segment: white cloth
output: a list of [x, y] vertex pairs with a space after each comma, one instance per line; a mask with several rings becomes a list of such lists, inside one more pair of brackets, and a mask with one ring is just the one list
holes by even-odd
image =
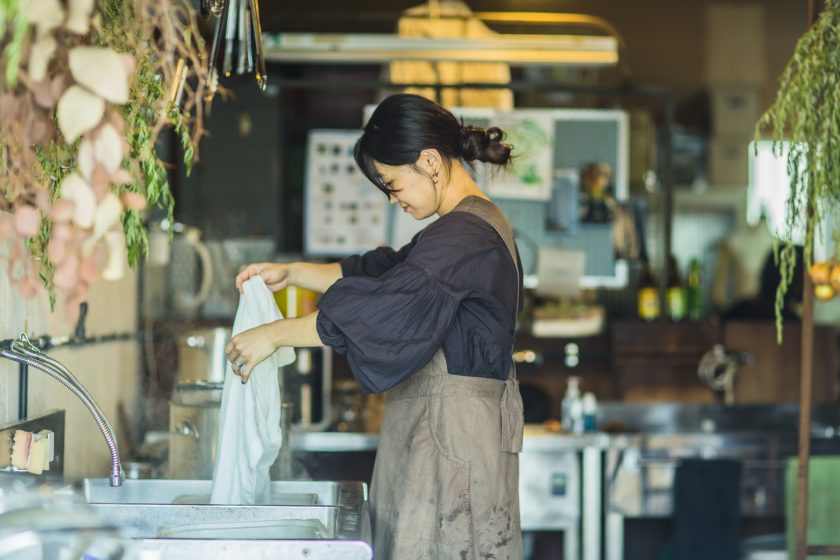
[[[254, 368], [247, 383], [242, 385], [240, 378], [233, 373], [232, 364], [227, 364], [221, 409], [219, 434], [210, 503], [215, 504], [236, 504], [249, 505], [271, 503], [269, 470], [277, 456], [284, 438], [280, 428], [281, 399], [278, 374], [278, 369], [295, 361], [295, 354], [292, 348], [281, 348]], [[256, 276], [245, 282], [232, 330], [234, 336], [241, 332], [282, 318], [273, 296], [260, 277]]]

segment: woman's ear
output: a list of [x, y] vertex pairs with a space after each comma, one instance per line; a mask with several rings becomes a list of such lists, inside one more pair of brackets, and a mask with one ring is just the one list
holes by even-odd
[[439, 171], [442, 160], [441, 156], [438, 150], [433, 148], [429, 148], [421, 151], [417, 164], [421, 169], [425, 169], [430, 174], [435, 174]]

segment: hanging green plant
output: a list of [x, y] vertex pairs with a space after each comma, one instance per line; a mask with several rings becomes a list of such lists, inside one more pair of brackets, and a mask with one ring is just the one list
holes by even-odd
[[100, 277], [120, 278], [126, 261], [133, 267], [148, 253], [148, 239], [141, 212], [149, 206], [161, 207], [172, 218], [173, 202], [164, 166], [154, 149], [161, 130], [172, 126], [183, 149], [187, 170], [197, 157], [209, 80], [203, 44], [192, 4], [187, 0], [71, 0], [0, 0], [0, 173], [0, 240], [12, 238], [7, 271], [24, 296], [35, 295], [38, 280], [47, 287], [54, 305], [56, 291], [66, 296], [66, 315], [72, 318], [91, 285]]
[[[834, 242], [834, 256], [828, 259], [829, 266], [838, 254], [840, 232], [834, 212], [840, 202], [840, 0], [826, 0], [824, 9], [815, 23], [798, 41], [793, 55], [781, 76], [776, 100], [758, 122], [755, 135], [759, 141], [767, 131], [773, 140], [773, 152], [778, 157], [786, 157], [790, 184], [788, 195], [785, 232], [774, 248], [774, 255], [782, 277], [776, 295], [775, 305], [778, 343], [782, 342], [782, 314], [786, 293], [791, 284], [796, 265], [796, 254], [793, 237], [798, 228], [805, 228], [805, 267], [808, 272], [814, 264], [812, 250], [817, 233], [830, 235]], [[834, 295], [830, 293], [817, 291], [817, 296]], [[832, 285], [816, 283], [818, 287]]]

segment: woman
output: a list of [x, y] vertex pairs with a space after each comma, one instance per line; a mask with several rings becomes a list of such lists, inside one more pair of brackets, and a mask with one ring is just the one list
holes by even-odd
[[254, 263], [236, 277], [237, 288], [251, 276], [260, 275], [273, 291], [291, 284], [324, 292], [317, 312], [299, 319], [284, 320], [239, 334], [228, 344], [228, 357], [245, 382], [253, 367], [280, 347], [327, 345], [346, 355], [354, 375], [365, 392], [386, 392], [386, 404], [370, 494], [375, 555], [384, 559], [521, 558], [518, 491], [518, 456], [522, 435], [522, 407], [511, 356], [516, 314], [521, 305], [521, 271], [511, 228], [499, 209], [477, 187], [462, 163], [477, 160], [505, 166], [511, 151], [500, 130], [462, 126], [451, 113], [431, 101], [415, 95], [400, 94], [389, 97], [377, 107], [355, 148], [355, 160], [368, 179], [406, 212], [419, 220], [437, 214], [439, 218], [398, 251], [382, 248], [329, 265]]

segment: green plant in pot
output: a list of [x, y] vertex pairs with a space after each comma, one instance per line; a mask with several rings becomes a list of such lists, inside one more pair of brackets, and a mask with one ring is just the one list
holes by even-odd
[[66, 316], [72, 320], [89, 289], [101, 277], [115, 279], [123, 275], [126, 261], [133, 266], [148, 253], [148, 242], [142, 212], [154, 204], [172, 215], [173, 203], [164, 165], [154, 150], [161, 131], [173, 126], [182, 146], [187, 169], [196, 158], [202, 127], [205, 98], [211, 96], [203, 44], [193, 8], [184, 0], [0, 0], [0, 240], [8, 243], [7, 273], [24, 296], [34, 296], [42, 283], [55, 306], [55, 295], [63, 295]]
[[[773, 140], [773, 150], [778, 157], [785, 156], [790, 179], [785, 230], [774, 248], [775, 258], [781, 274], [776, 296], [777, 338], [782, 343], [782, 311], [786, 292], [790, 286], [796, 266], [796, 253], [793, 240], [795, 231], [800, 227], [805, 233], [805, 264], [815, 283], [817, 298], [826, 299], [840, 292], [840, 267], [836, 262], [840, 245], [840, 226], [836, 212], [840, 205], [840, 0], [826, 0], [824, 9], [815, 23], [798, 41], [793, 55], [781, 76], [776, 100], [756, 125], [756, 141], [767, 131]], [[814, 263], [813, 246], [817, 235], [833, 238], [833, 254], [818, 263]]]

